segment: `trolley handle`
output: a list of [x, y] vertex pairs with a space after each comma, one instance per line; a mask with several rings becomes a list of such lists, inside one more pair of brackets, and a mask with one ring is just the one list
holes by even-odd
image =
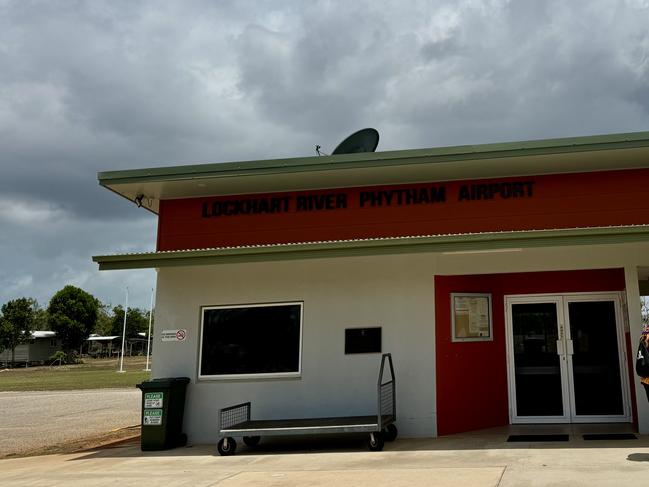
[[[377, 386], [377, 423], [381, 431], [386, 424], [396, 421], [396, 379], [392, 360], [391, 353], [385, 353], [382, 356], [378, 381]], [[386, 358], [390, 373], [390, 378], [384, 382], [384, 377], [386, 366]]]

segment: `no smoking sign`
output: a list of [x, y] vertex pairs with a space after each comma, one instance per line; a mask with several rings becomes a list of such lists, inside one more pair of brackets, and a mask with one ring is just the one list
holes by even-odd
[[161, 341], [166, 342], [182, 342], [186, 340], [187, 336], [187, 329], [175, 329], [173, 330], [163, 330], [161, 334]]

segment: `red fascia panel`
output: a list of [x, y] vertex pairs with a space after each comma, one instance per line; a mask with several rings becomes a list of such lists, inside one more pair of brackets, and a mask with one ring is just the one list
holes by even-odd
[[[423, 235], [627, 225], [649, 224], [649, 200], [646, 189], [649, 185], [649, 170], [644, 169], [498, 179], [338, 189], [267, 194], [166, 200], [160, 200], [158, 236], [158, 251], [281, 243]], [[235, 211], [233, 204], [265, 200], [267, 204], [276, 204], [271, 212], [253, 214], [215, 215], [216, 207]], [[500, 193], [474, 193], [475, 199], [459, 199], [463, 187], [467, 190], [505, 182], [498, 189], [518, 187], [519, 192], [505, 197]], [[423, 193], [430, 199], [441, 198], [442, 187], [445, 200], [429, 203], [407, 204], [409, 195]], [[324, 208], [299, 209], [298, 201], [324, 204]]]
[[[436, 387], [438, 432], [440, 436], [509, 424], [509, 412], [506, 355], [504, 295], [525, 294], [620, 291], [625, 289], [624, 269], [607, 269], [602, 270], [567, 271], [451, 276], [435, 276], [436, 370]], [[451, 311], [450, 294], [463, 292], [492, 293], [494, 341], [476, 342], [451, 342]]]

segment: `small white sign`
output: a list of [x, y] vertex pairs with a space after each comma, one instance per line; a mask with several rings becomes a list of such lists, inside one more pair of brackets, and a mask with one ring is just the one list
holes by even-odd
[[151, 409], [144, 411], [143, 420], [143, 425], [162, 425], [162, 409]]
[[161, 339], [163, 342], [176, 341], [184, 341], [187, 336], [187, 329], [176, 329], [174, 330], [163, 330], [161, 334]]
[[163, 399], [164, 393], [160, 392], [161, 393], [146, 393], [144, 400], [144, 409], [163, 408]]

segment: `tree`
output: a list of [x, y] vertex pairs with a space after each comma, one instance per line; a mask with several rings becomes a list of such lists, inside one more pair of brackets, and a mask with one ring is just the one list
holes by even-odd
[[74, 286], [67, 285], [53, 296], [48, 307], [49, 322], [51, 329], [57, 333], [58, 338], [62, 340], [63, 350], [68, 354], [81, 347], [95, 327], [97, 321], [98, 311], [100, 304], [98, 300], [90, 294], [83, 290]]
[[11, 349], [12, 354], [12, 363], [15, 362], [15, 347], [30, 340], [34, 322], [34, 310], [31, 299], [25, 298], [19, 298], [11, 301], [4, 304], [1, 309], [2, 313], [0, 320], [0, 341], [2, 344], [1, 348]]
[[93, 332], [97, 334], [102, 336], [106, 336], [110, 335], [113, 325], [113, 318], [110, 309], [110, 305], [100, 304], [98, 311], [98, 316], [97, 320], [96, 325]]
[[39, 304], [37, 300], [32, 298], [28, 298], [31, 304], [34, 311], [34, 323], [33, 330], [49, 330], [49, 327], [47, 310], [42, 308]]
[[[140, 332], [147, 332], [148, 328], [148, 314], [137, 308], [129, 308], [127, 313], [126, 334], [126, 338], [136, 338]], [[124, 313], [124, 309], [120, 304], [113, 309], [113, 313], [111, 334], [121, 336], [123, 331]]]

